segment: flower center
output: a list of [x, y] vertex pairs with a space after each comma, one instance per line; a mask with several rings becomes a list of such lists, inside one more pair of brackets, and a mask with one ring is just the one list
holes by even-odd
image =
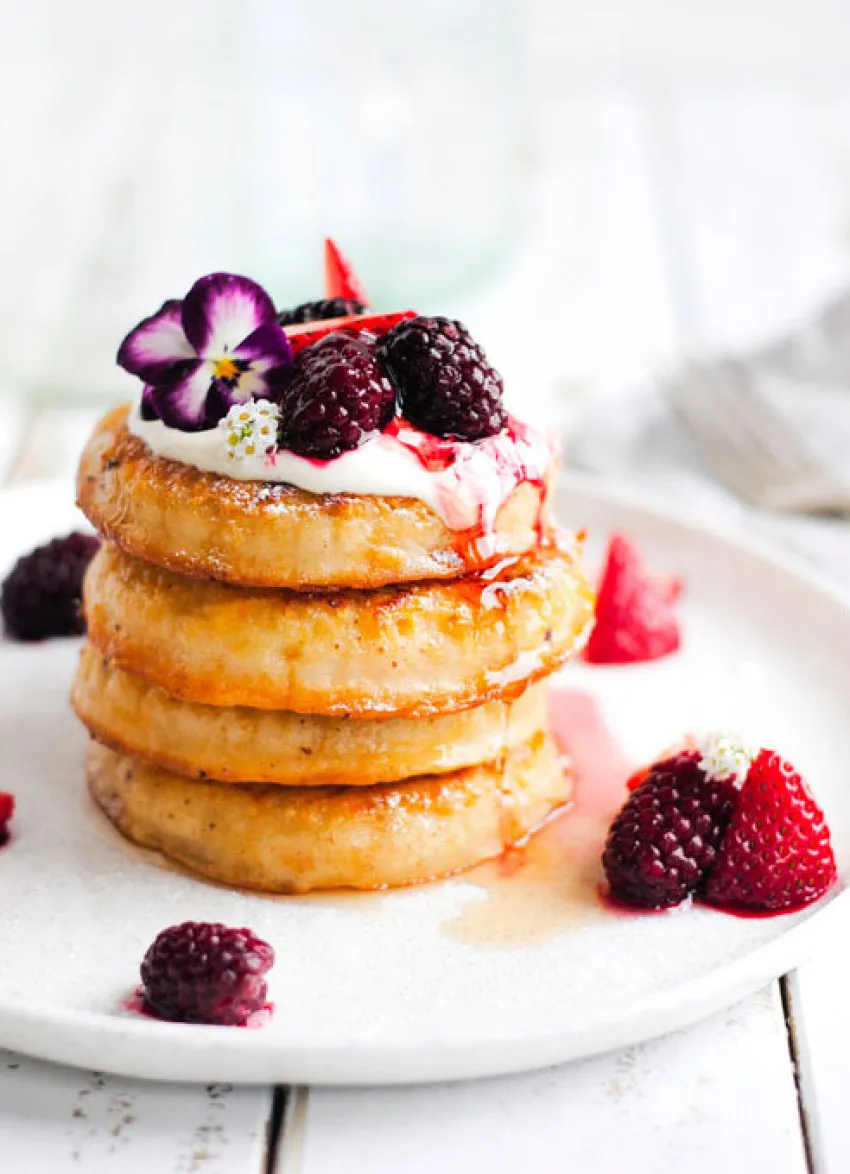
[[215, 378], [225, 381], [234, 380], [238, 375], [240, 371], [240, 365], [232, 358], [226, 356], [213, 362], [213, 373]]

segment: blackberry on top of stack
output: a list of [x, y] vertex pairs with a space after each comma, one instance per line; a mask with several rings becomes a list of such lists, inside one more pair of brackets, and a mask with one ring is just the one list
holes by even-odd
[[585, 645], [594, 608], [575, 537], [554, 532], [547, 507], [558, 464], [549, 440], [505, 411], [502, 380], [464, 326], [447, 318], [371, 313], [348, 264], [328, 241], [326, 299], [280, 313], [257, 283], [229, 274], [210, 274], [138, 326], [121, 344], [118, 362], [143, 380], [138, 402], [109, 413], [97, 427], [80, 461], [78, 503], [105, 540], [87, 575], [84, 596], [88, 633], [73, 691], [74, 707], [92, 735], [87, 777], [93, 798], [126, 836], [224, 884], [275, 891], [379, 887], [428, 881], [468, 867], [524, 838], [571, 797], [571, 780], [546, 730], [545, 678]]

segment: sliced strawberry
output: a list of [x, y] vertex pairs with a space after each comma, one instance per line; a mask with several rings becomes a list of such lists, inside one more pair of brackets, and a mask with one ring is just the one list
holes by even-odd
[[355, 300], [368, 305], [369, 303], [362, 286], [351, 264], [332, 239], [326, 237], [324, 258], [325, 268], [325, 298], [343, 298]]
[[328, 334], [341, 329], [365, 330], [377, 336], [385, 334], [397, 323], [404, 319], [416, 316], [413, 309], [382, 314], [354, 315], [305, 323], [284, 326], [287, 337], [291, 344], [295, 355]]
[[4, 792], [0, 792], [0, 846], [8, 839], [7, 825], [14, 813], [15, 807], [15, 800], [13, 795]]
[[752, 763], [705, 889], [705, 899], [712, 904], [756, 910], [785, 910], [810, 904], [824, 893], [836, 879], [836, 865], [825, 817], [799, 773], [775, 752], [763, 749]]
[[611, 538], [596, 605], [596, 622], [585, 653], [586, 661], [599, 664], [627, 663], [653, 660], [672, 653], [680, 647], [680, 629], [673, 605], [681, 590], [680, 581], [669, 578], [657, 578], [648, 571], [638, 550], [625, 535], [615, 533]]
[[667, 576], [663, 577], [659, 577], [657, 581], [659, 587], [663, 592], [667, 600], [670, 604], [674, 603], [680, 598], [684, 588], [683, 581], [678, 576]]

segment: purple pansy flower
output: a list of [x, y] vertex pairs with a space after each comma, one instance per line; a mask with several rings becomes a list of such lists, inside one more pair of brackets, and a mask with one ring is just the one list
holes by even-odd
[[156, 314], [142, 321], [122, 342], [116, 359], [121, 367], [145, 381], [141, 410], [144, 418], [160, 418], [165, 424], [187, 432], [213, 428], [234, 404], [253, 399], [273, 399], [277, 376], [292, 362], [292, 349], [283, 329], [277, 324], [275, 307], [269, 295], [251, 279], [227, 273], [214, 273], [198, 280], [183, 300], [167, 300]]

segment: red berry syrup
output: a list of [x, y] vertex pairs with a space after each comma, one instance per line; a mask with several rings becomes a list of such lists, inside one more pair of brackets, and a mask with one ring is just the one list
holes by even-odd
[[[143, 989], [140, 985], [132, 995], [121, 1002], [122, 1008], [127, 1011], [151, 1019], [166, 1023], [181, 1022], [167, 1019], [156, 1012], [145, 999]], [[266, 1025], [271, 1018], [274, 1008], [274, 1004], [270, 1002], [259, 1010], [251, 1013], [245, 1022], [238, 1024], [238, 1028], [253, 1029], [258, 1029]], [[189, 1024], [195, 1026], [200, 1024]]]
[[556, 684], [549, 690], [549, 720], [551, 732], [560, 752], [569, 759], [576, 779], [576, 814], [590, 818], [612, 817], [627, 798], [626, 783], [635, 769], [617, 742], [605, 718], [598, 700], [592, 694]]

